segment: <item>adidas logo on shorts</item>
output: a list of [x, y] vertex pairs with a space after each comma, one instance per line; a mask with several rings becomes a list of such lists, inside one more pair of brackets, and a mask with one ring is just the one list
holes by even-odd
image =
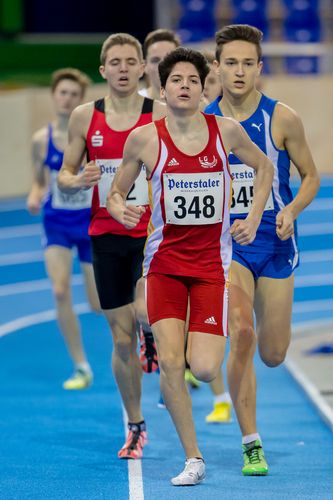
[[178, 161], [174, 158], [173, 158], [168, 162], [168, 166], [175, 166], [179, 165]]
[[217, 323], [214, 317], [215, 316], [212, 316], [208, 318], [203, 322], [206, 324], [217, 325]]

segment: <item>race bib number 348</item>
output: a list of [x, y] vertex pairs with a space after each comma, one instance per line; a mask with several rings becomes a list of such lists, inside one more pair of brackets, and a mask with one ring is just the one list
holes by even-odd
[[222, 221], [223, 194], [224, 190], [223, 181], [223, 172], [213, 172], [211, 173], [171, 174], [163, 173], [164, 201], [166, 220], [167, 224], [188, 225], [201, 225], [214, 224]]

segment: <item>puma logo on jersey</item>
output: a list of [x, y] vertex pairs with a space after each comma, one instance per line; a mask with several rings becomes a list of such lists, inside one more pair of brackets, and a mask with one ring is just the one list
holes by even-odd
[[168, 166], [175, 166], [179, 165], [178, 161], [174, 158], [173, 158], [169, 161]]
[[203, 158], [199, 157], [199, 161], [201, 166], [204, 168], [212, 168], [217, 165], [217, 160], [215, 156], [214, 155], [212, 161], [209, 161], [208, 156], [204, 156]]
[[257, 123], [252, 123], [251, 126], [258, 129], [259, 133], [261, 130], [262, 123], [256, 124]]
[[103, 146], [104, 137], [102, 136], [99, 130], [97, 130], [93, 136], [92, 134], [91, 140], [92, 146], [95, 147], [99, 147]]
[[215, 316], [212, 316], [208, 318], [203, 322], [206, 324], [217, 325], [217, 323], [214, 317]]

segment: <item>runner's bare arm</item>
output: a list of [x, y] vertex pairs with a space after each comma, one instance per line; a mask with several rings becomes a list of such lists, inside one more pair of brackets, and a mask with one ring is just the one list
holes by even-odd
[[266, 202], [271, 191], [273, 178], [274, 168], [272, 163], [268, 158], [251, 140], [241, 125], [236, 121], [226, 117], [221, 130], [227, 150], [227, 154], [231, 151], [245, 164], [253, 168], [256, 172], [256, 177], [254, 185], [254, 193], [252, 205], [248, 215], [245, 220], [235, 220], [231, 229], [231, 233], [236, 241], [240, 244], [245, 245], [251, 243], [255, 237], [257, 228], [259, 226]]
[[319, 189], [320, 179], [306, 139], [303, 125], [300, 118], [295, 111], [285, 105], [279, 103], [273, 116], [273, 126], [283, 133], [283, 144], [288, 153], [291, 160], [298, 171], [301, 178], [301, 185], [297, 194], [291, 203], [290, 203], [280, 211], [276, 218], [277, 234], [281, 240], [287, 240], [294, 232], [294, 222], [300, 213], [314, 198]]
[[32, 156], [33, 178], [32, 185], [27, 200], [27, 207], [29, 212], [34, 215], [38, 214], [40, 211], [42, 201], [47, 189], [47, 184], [46, 173], [44, 164], [44, 160], [46, 152], [47, 130], [44, 128], [34, 134], [32, 141]]
[[122, 162], [118, 168], [108, 194], [107, 203], [107, 209], [112, 217], [129, 229], [134, 228], [138, 223], [142, 215], [145, 211], [145, 207], [132, 205], [126, 205], [126, 198], [132, 186], [140, 173], [142, 165], [141, 154], [144, 147], [144, 142], [145, 134], [141, 127], [132, 131], [129, 135], [125, 143]]
[[93, 103], [89, 103], [77, 107], [72, 113], [69, 124], [69, 141], [65, 151], [63, 163], [58, 176], [58, 186], [62, 191], [70, 194], [78, 191], [83, 188], [89, 188], [97, 184], [101, 176], [100, 169], [93, 160], [86, 164], [82, 170], [80, 170], [86, 151], [86, 137], [93, 110]]

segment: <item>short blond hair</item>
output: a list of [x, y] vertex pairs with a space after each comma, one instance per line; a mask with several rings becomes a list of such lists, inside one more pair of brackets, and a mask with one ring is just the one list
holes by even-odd
[[107, 51], [112, 47], [116, 45], [129, 45], [133, 46], [136, 50], [140, 61], [143, 61], [143, 55], [141, 43], [133, 36], [127, 33], [116, 33], [109, 36], [103, 43], [100, 55], [100, 61], [103, 66], [105, 65]]
[[82, 97], [85, 93], [87, 88], [91, 83], [91, 79], [86, 74], [75, 68], [62, 68], [53, 72], [51, 78], [51, 90], [53, 94], [60, 81], [65, 80], [71, 80], [77, 83], [81, 87]]

